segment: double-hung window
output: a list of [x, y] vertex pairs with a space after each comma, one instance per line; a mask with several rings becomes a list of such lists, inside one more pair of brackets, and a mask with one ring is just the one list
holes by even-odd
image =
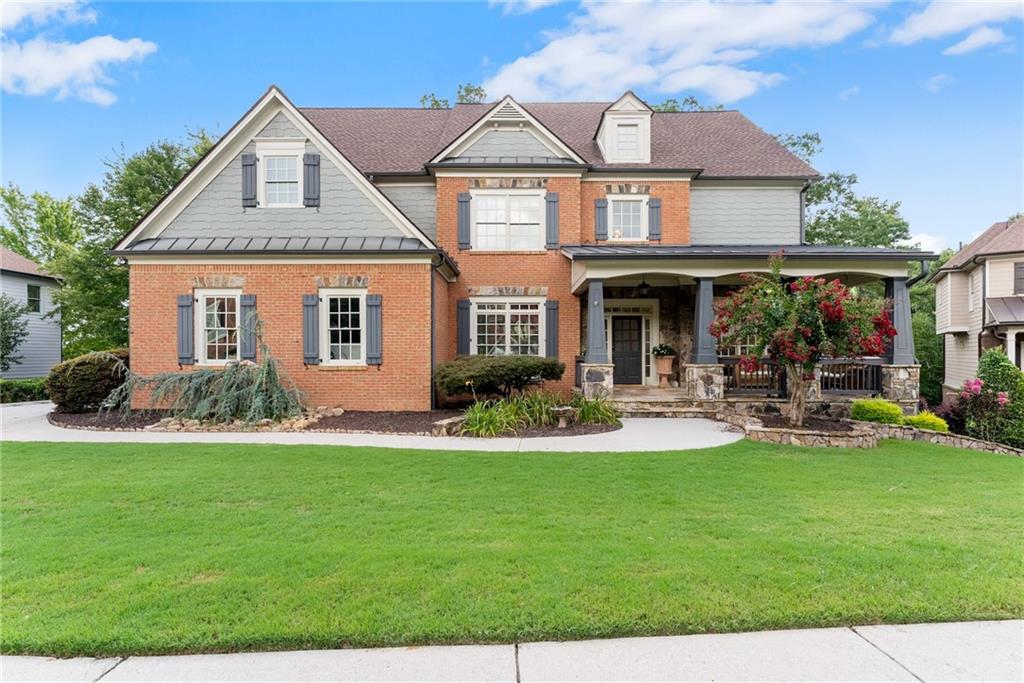
[[221, 365], [238, 360], [240, 313], [239, 304], [240, 290], [211, 290], [196, 290], [196, 323], [195, 321], [197, 359], [200, 364]]
[[545, 342], [543, 299], [517, 298], [504, 300], [485, 298], [472, 300], [472, 321], [473, 337], [471, 341], [471, 353], [475, 355], [541, 355]]
[[647, 197], [642, 195], [623, 195], [609, 197], [610, 227], [610, 240], [641, 241], [648, 240]]
[[365, 301], [366, 291], [359, 289], [320, 289], [320, 324], [322, 365], [365, 365], [365, 328], [366, 314]]
[[302, 207], [302, 158], [305, 148], [304, 142], [288, 140], [257, 140], [256, 144], [258, 163], [258, 176], [259, 180], [258, 191], [259, 203], [260, 207], [277, 208]]
[[41, 312], [41, 286], [29, 284], [27, 287], [26, 297], [27, 301], [27, 307], [29, 312], [37, 313]]
[[543, 218], [544, 214], [544, 192], [532, 191], [479, 191], [473, 193], [472, 202], [474, 217], [473, 248], [479, 250], [502, 251], [522, 251], [543, 250], [545, 246]]

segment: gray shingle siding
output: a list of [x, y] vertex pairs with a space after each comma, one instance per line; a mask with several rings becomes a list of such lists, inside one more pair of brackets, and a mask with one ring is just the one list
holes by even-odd
[[494, 157], [511, 156], [534, 157], [556, 157], [557, 155], [553, 153], [532, 134], [524, 130], [518, 131], [499, 131], [493, 130], [487, 132], [462, 153], [462, 157]]
[[[403, 236], [402, 231], [313, 144], [307, 141], [305, 152], [321, 154], [321, 206], [317, 208], [243, 208], [241, 204], [241, 159], [239, 155], [178, 215], [160, 236], [165, 237], [233, 237], [238, 236], [261, 237], [279, 237], [294, 234], [306, 237], [389, 236]], [[282, 137], [302, 137], [302, 133], [282, 114], [278, 114], [257, 136], [265, 138]], [[241, 153], [256, 153], [256, 143], [250, 142]]]
[[432, 240], [436, 239], [436, 189], [433, 185], [413, 186], [399, 186], [379, 185], [379, 189], [411, 220]]
[[61, 361], [61, 335], [59, 317], [44, 317], [54, 309], [53, 292], [57, 285], [51, 280], [3, 272], [0, 276], [0, 291], [23, 304], [27, 302], [27, 284], [41, 285], [40, 313], [27, 313], [28, 323], [28, 336], [15, 353], [23, 357], [20, 364], [13, 365], [9, 371], [2, 373], [3, 378], [28, 378], [45, 376], [53, 366]]
[[724, 245], [737, 244], [800, 244], [800, 187], [700, 187], [694, 186], [691, 190], [691, 244], [705, 244]]

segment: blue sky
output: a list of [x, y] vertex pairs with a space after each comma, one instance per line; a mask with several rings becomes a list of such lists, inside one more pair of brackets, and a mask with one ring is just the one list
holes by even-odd
[[739, 109], [769, 132], [819, 131], [826, 146], [815, 167], [859, 174], [859, 192], [902, 202], [905, 216], [926, 247], [954, 246], [1024, 207], [1024, 63], [1021, 3], [674, 3], [552, 3], [545, 0], [440, 4], [160, 3], [5, 3], [3, 7], [2, 181], [61, 195], [76, 193], [103, 174], [103, 161], [122, 146], [130, 153], [159, 138], [181, 138], [190, 127], [223, 132], [274, 82], [301, 106], [416, 106], [424, 91], [452, 98], [459, 82], [484, 83], [493, 97], [509, 93], [521, 99], [611, 99], [629, 87], [650, 102], [685, 95]]

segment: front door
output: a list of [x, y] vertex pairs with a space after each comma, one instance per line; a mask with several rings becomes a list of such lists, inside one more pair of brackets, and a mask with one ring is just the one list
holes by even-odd
[[614, 381], [615, 385], [626, 384], [642, 384], [643, 378], [642, 316], [612, 316], [612, 360], [614, 364]]

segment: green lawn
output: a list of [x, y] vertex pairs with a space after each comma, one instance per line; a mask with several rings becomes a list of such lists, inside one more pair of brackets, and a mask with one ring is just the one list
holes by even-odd
[[873, 451], [795, 449], [740, 442], [723, 448], [667, 454], [487, 454], [292, 446], [3, 443], [0, 465], [3, 652], [63, 655], [215, 651], [553, 639], [820, 626], [858, 623], [1007, 618], [1024, 616], [1024, 459], [892, 441]]

